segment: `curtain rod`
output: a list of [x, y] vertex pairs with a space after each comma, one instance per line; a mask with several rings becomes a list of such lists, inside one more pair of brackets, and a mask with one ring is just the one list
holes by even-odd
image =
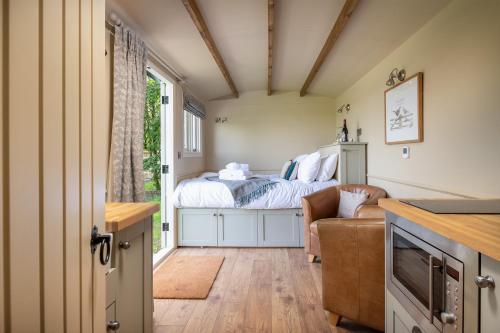
[[[148, 53], [153, 59], [161, 64], [167, 72], [167, 74], [171, 76], [175, 79], [177, 83], [183, 83], [184, 79], [182, 75], [178, 74], [172, 67], [165, 63], [159, 55], [145, 42]], [[115, 25], [107, 20], [105, 22], [106, 29], [114, 36], [115, 32]], [[118, 23], [121, 24], [121, 22]]]

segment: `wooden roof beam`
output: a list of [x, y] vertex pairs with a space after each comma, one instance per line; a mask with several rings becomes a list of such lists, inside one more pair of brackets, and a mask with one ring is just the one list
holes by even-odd
[[239, 93], [231, 77], [229, 72], [217, 47], [213, 38], [212, 37], [204, 19], [195, 0], [181, 0], [198, 30], [202, 38], [206, 44], [208, 48], [224, 77], [232, 92], [235, 97], [239, 97]]
[[272, 93], [272, 80], [273, 48], [273, 42], [274, 20], [274, 10], [275, 0], [268, 0], [268, 72], [268, 77], [267, 92], [269, 97]]
[[300, 96], [306, 95], [308, 89], [326, 58], [338, 39], [340, 35], [344, 29], [349, 19], [353, 13], [359, 1], [360, 0], [346, 0], [342, 9], [335, 23], [332, 28], [329, 35], [310, 72], [300, 91]]

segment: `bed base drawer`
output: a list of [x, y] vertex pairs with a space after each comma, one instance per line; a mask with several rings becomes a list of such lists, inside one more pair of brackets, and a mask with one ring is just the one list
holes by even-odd
[[178, 246], [208, 246], [231, 247], [303, 247], [303, 232], [302, 209], [294, 209], [256, 210], [232, 209], [213, 209], [183, 208], [178, 210]]

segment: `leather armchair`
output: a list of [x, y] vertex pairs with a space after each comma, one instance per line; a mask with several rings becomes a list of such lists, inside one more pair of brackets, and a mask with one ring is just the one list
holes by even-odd
[[342, 316], [358, 322], [363, 325], [382, 331], [384, 330], [384, 307], [385, 303], [384, 296], [385, 291], [384, 280], [384, 252], [385, 236], [383, 219], [371, 219], [359, 218], [357, 219], [327, 219], [318, 221], [318, 232], [322, 255], [321, 259], [322, 271], [322, 294], [323, 308], [328, 312], [330, 324], [337, 326]]
[[384, 210], [377, 205], [378, 199], [387, 197], [386, 191], [378, 187], [369, 185], [347, 184], [327, 188], [302, 198], [302, 205], [304, 216], [304, 246], [305, 252], [309, 255], [308, 262], [313, 262], [317, 256], [321, 256], [321, 254], [316, 221], [321, 219], [330, 218], [336, 218], [340, 199], [340, 190], [351, 192], [356, 192], [365, 191], [369, 195], [367, 201], [356, 210], [355, 218], [384, 218]]

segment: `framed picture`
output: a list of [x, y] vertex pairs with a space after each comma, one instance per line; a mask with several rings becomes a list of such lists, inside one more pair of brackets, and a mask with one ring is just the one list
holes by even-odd
[[423, 73], [419, 72], [404, 81], [385, 91], [385, 144], [396, 144], [422, 142], [423, 138]]

